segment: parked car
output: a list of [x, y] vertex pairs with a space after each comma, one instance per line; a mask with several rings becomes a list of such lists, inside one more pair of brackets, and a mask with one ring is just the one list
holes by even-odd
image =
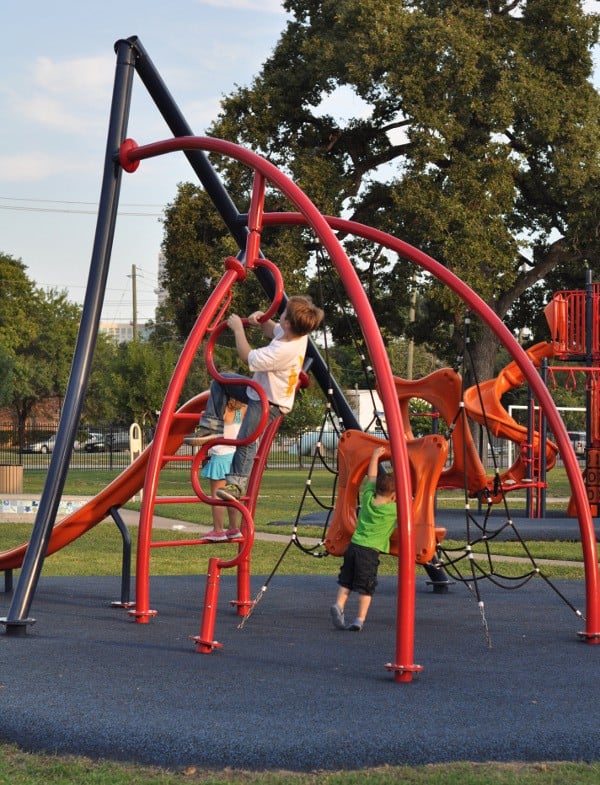
[[84, 445], [85, 452], [97, 452], [116, 451], [129, 449], [129, 433], [126, 431], [112, 431], [105, 434], [97, 432], [90, 432], [88, 439]]
[[105, 440], [108, 448], [112, 451], [128, 450], [130, 446], [130, 440], [129, 431], [122, 430], [124, 431], [114, 431], [106, 434]]
[[106, 448], [103, 434], [98, 432], [90, 432], [83, 446], [84, 451], [89, 452], [103, 452]]
[[[52, 453], [54, 449], [57, 436], [53, 434], [46, 439], [31, 443], [26, 444], [23, 449], [23, 452], [30, 453], [40, 453], [45, 454]], [[78, 450], [82, 448], [80, 442], [76, 440], [73, 447], [74, 450]]]

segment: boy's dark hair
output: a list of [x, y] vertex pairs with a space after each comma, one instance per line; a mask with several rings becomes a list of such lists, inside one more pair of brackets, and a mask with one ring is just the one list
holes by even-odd
[[313, 303], [311, 297], [307, 296], [296, 295], [289, 298], [286, 305], [286, 316], [289, 322], [291, 329], [296, 335], [301, 336], [306, 335], [318, 327], [324, 316], [324, 312]]
[[375, 488], [376, 494], [386, 497], [390, 496], [396, 491], [395, 480], [393, 472], [379, 472], [377, 476]]

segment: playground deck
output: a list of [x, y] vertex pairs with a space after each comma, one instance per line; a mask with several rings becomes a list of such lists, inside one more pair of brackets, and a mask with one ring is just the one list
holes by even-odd
[[[31, 614], [39, 620], [24, 637], [0, 636], [0, 704], [3, 708], [0, 738], [33, 749], [175, 767], [330, 770], [389, 764], [420, 764], [460, 760], [483, 761], [600, 760], [600, 683], [596, 677], [600, 647], [579, 642], [576, 634], [584, 624], [540, 578], [516, 591], [504, 591], [486, 582], [481, 588], [491, 649], [475, 597], [460, 583], [441, 595], [433, 593], [423, 577], [417, 581], [416, 662], [425, 668], [410, 684], [397, 684], [384, 666], [394, 655], [396, 579], [384, 576], [363, 633], [338, 632], [330, 625], [329, 606], [335, 595], [336, 559], [330, 576], [277, 576], [243, 628], [227, 601], [235, 598], [235, 576], [226, 574], [222, 579], [216, 637], [224, 646], [210, 655], [198, 654], [188, 637], [198, 632], [205, 576], [152, 578], [152, 601], [159, 614], [149, 625], [135, 625], [124, 610], [109, 606], [119, 593], [119, 578], [41, 578]], [[580, 609], [584, 604], [584, 584], [561, 580], [559, 589]], [[10, 597], [0, 594], [0, 613], [5, 614]], [[258, 591], [264, 578], [253, 578], [253, 590]]]

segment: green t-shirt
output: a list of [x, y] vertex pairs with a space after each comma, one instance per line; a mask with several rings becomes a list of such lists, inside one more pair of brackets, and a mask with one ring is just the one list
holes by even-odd
[[375, 490], [375, 482], [367, 482], [362, 495], [360, 510], [354, 535], [352, 536], [351, 541], [356, 544], [375, 549], [383, 553], [389, 553], [390, 549], [389, 539], [397, 523], [397, 509], [395, 501], [374, 506]]

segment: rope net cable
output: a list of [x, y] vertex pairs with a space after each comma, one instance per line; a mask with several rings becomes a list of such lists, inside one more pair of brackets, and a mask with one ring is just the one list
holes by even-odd
[[[310, 467], [293, 525], [291, 536], [273, 568], [251, 604], [249, 611], [238, 625], [238, 629], [242, 629], [256, 607], [263, 597], [293, 544], [305, 554], [318, 558], [323, 558], [329, 555], [324, 548], [325, 536], [334, 507], [337, 484], [337, 471], [326, 460], [323, 448], [322, 439], [326, 423], [335, 424], [331, 408], [328, 404], [321, 426], [319, 438], [313, 450]], [[319, 507], [327, 512], [323, 525], [321, 536], [316, 544], [304, 545], [300, 540], [298, 532], [305, 503], [309, 496]], [[315, 492], [312, 486], [312, 476], [319, 462], [323, 465], [327, 471], [335, 476], [331, 491], [331, 497], [329, 503], [325, 504]]]
[[[501, 480], [500, 465], [493, 441], [470, 347], [470, 315], [465, 316], [465, 344], [463, 357], [459, 357], [464, 395], [465, 357], [469, 358], [483, 418], [483, 429], [490, 452], [494, 471], [493, 480], [493, 496], [500, 495], [504, 516], [493, 518], [494, 505], [490, 488], [483, 488], [479, 495], [479, 503], [486, 505], [479, 518], [472, 511], [467, 489], [466, 475], [464, 485], [465, 544], [457, 547], [438, 546], [438, 555], [443, 568], [455, 581], [463, 584], [475, 595], [480, 612], [487, 646], [491, 648], [491, 638], [485, 611], [485, 606], [480, 590], [480, 584], [485, 580], [503, 589], [513, 590], [521, 588], [538, 575], [578, 617], [583, 618], [582, 614], [558, 588], [538, 565], [528, 545], [519, 532], [510, 513], [507, 494]], [[509, 530], [532, 567], [515, 576], [499, 570], [497, 565], [499, 560], [492, 554], [491, 544]], [[462, 397], [461, 410], [464, 415], [460, 421], [460, 411], [449, 426], [448, 435], [457, 427], [469, 428]], [[462, 439], [465, 453], [463, 457], [466, 474], [466, 439]], [[462, 566], [466, 562], [469, 568], [463, 571]]]

